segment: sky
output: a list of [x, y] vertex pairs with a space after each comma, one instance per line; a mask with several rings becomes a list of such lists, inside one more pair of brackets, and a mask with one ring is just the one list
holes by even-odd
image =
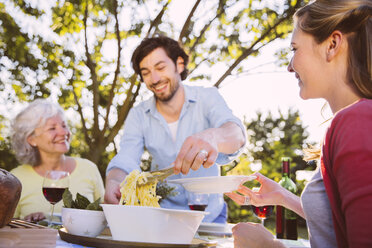
[[[290, 38], [276, 41], [261, 50], [261, 55], [257, 57], [247, 58], [248, 68], [253, 68], [259, 65], [266, 64], [266, 65], [256, 69], [250, 74], [244, 74], [233, 76], [226, 78], [219, 90], [229, 106], [232, 110], [239, 118], [249, 120], [255, 117], [258, 110], [265, 112], [270, 111], [277, 117], [279, 108], [285, 114], [289, 108], [298, 109], [300, 113], [301, 119], [310, 135], [308, 141], [315, 142], [319, 142], [322, 138], [325, 131], [326, 125], [321, 125], [326, 118], [320, 113], [325, 101], [321, 99], [304, 100], [300, 98], [298, 82], [293, 73], [289, 73], [286, 68], [277, 66], [273, 63], [268, 63], [275, 61], [274, 54], [279, 48], [289, 46], [290, 42]], [[180, 29], [195, 1], [191, 1], [173, 0], [170, 9], [171, 17], [174, 21], [176, 29]], [[211, 86], [218, 79], [219, 75], [211, 79]]]

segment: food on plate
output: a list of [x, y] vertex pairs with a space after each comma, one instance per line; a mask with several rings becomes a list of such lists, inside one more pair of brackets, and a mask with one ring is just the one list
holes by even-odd
[[[122, 205], [148, 206], [151, 207], [160, 207], [159, 200], [161, 197], [156, 195], [156, 190], [157, 180], [147, 183], [147, 178], [151, 174], [148, 172], [141, 172], [137, 170], [133, 170], [124, 180], [120, 185], [121, 198], [119, 204]], [[138, 182], [146, 183], [144, 184], [139, 185]]]
[[12, 174], [4, 169], [0, 169], [0, 228], [8, 224], [13, 216], [21, 194], [22, 186], [21, 182]]

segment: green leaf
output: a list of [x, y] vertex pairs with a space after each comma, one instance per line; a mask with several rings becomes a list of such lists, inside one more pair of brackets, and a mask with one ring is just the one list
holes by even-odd
[[75, 201], [75, 204], [76, 208], [81, 209], [86, 209], [87, 207], [90, 203], [90, 201], [84, 196], [78, 193], [77, 193]]
[[102, 207], [99, 205], [101, 201], [101, 198], [98, 198], [97, 200], [92, 203], [89, 204], [86, 209], [89, 210], [103, 211]]
[[62, 196], [63, 200], [64, 207], [68, 208], [72, 208], [74, 204], [73, 200], [72, 195], [68, 188], [66, 188]]

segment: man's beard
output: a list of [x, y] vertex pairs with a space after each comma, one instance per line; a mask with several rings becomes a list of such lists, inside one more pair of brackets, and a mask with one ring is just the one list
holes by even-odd
[[170, 93], [168, 95], [160, 96], [155, 93], [154, 94], [155, 99], [162, 102], [167, 102], [171, 100], [173, 98], [180, 86], [180, 85], [178, 82], [174, 84], [174, 88], [171, 87], [170, 89]]

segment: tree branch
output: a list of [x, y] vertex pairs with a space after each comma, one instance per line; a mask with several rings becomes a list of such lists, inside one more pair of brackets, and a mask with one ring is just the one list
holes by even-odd
[[211, 21], [204, 26], [196, 40], [193, 44], [191, 48], [189, 50], [190, 55], [193, 51], [194, 53], [195, 48], [199, 43], [201, 39], [204, 35], [207, 30], [216, 19], [220, 17], [224, 12], [225, 14], [225, 8], [220, 4], [218, 8], [217, 14], [215, 16]]
[[92, 143], [90, 137], [89, 139], [88, 129], [87, 129], [85, 120], [81, 105], [76, 94], [73, 82], [74, 81], [73, 77], [74, 78], [75, 71], [73, 68], [73, 72], [71, 77], [68, 81], [69, 85], [72, 87], [72, 91], [74, 98], [74, 100], [78, 108], [78, 112], [80, 116], [82, 124], [82, 128], [84, 135], [85, 142], [87, 143], [88, 147], [91, 147]]
[[206, 61], [210, 60], [208, 58], [204, 58], [200, 63], [196, 64], [194, 68], [193, 69], [189, 71], [189, 75], [191, 75], [199, 66], [200, 65]]
[[93, 132], [93, 137], [97, 137], [95, 136], [99, 133], [98, 114], [99, 97], [98, 88], [98, 81], [96, 71], [96, 65], [92, 59], [90, 54], [89, 53], [87, 37], [87, 29], [88, 7], [88, 0], [87, 0], [85, 9], [84, 14], [83, 23], [84, 21], [84, 32], [85, 48], [85, 52], [87, 60], [86, 59], [86, 64], [89, 69], [91, 73], [92, 84], [93, 98], [93, 110], [94, 114], [93, 119], [94, 120], [92, 134]]
[[[127, 96], [124, 102], [119, 108], [118, 115], [118, 119], [114, 126], [110, 129], [110, 131], [108, 135], [105, 139], [104, 141], [105, 147], [111, 142], [112, 142], [115, 137], [118, 133], [124, 123], [125, 120], [137, 97], [138, 96], [141, 85], [137, 80], [137, 75], [133, 74], [130, 79], [131, 84], [130, 87], [127, 92]], [[138, 86], [135, 92], [133, 94], [133, 88], [134, 86]]]
[[197, 8], [201, 1], [202, 0], [197, 0], [189, 14], [184, 24], [179, 36], [178, 41], [180, 43], [182, 43], [182, 38], [186, 36], [188, 33], [188, 29], [190, 25], [191, 19], [195, 12]]
[[167, 7], [170, 2], [170, 0], [168, 0], [166, 4], [164, 5], [162, 9], [156, 17], [151, 23], [147, 33], [146, 36], [147, 37], [149, 37], [152, 30], [152, 29], [157, 27], [161, 22], [163, 16]]
[[[283, 22], [288, 19], [288, 16], [291, 16], [294, 12], [294, 8], [290, 7], [283, 15], [273, 26], [268, 28], [265, 32], [261, 34], [260, 38], [255, 41], [249, 48], [243, 50], [243, 53], [239, 57], [226, 71], [217, 81], [214, 85], [217, 89], [220, 85], [231, 73], [245, 58], [254, 52], [258, 50], [259, 49], [254, 49], [255, 46], [269, 35], [272, 30], [275, 30], [277, 26], [278, 26]], [[280, 36], [276, 36], [271, 40], [265, 43], [267, 44], [279, 37]]]
[[122, 50], [121, 45], [121, 41], [119, 25], [118, 14], [117, 9], [118, 7], [117, 0], [115, 0], [114, 3], [114, 15], [116, 23], [115, 24], [115, 32], [117, 40], [117, 47], [118, 49], [117, 54], [117, 58], [116, 69], [114, 74], [114, 78], [112, 84], [109, 95], [108, 104], [106, 112], [106, 116], [104, 119], [104, 126], [101, 133], [104, 135], [108, 126], [109, 126], [109, 116], [114, 96], [115, 89], [117, 84], [118, 78], [120, 72], [120, 68], [121, 50]]

